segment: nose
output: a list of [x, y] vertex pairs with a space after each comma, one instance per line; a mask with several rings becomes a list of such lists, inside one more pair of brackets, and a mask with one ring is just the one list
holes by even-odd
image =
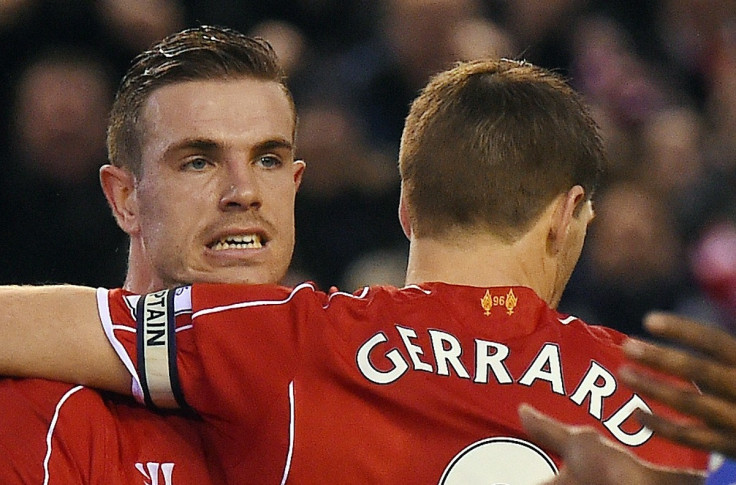
[[224, 211], [242, 211], [259, 208], [262, 202], [257, 180], [255, 176], [248, 167], [243, 164], [232, 163], [226, 173], [222, 184], [223, 188], [219, 204], [220, 209]]

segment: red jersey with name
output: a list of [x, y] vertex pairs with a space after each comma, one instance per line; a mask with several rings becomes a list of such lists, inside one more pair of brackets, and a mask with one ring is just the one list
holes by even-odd
[[[550, 309], [532, 290], [522, 287], [480, 288], [431, 283], [403, 288], [373, 287], [351, 294], [339, 292], [324, 294], [306, 282], [293, 289], [271, 286], [196, 285], [139, 297], [117, 291], [98, 295], [101, 305], [109, 305], [108, 333], [124, 361], [131, 356], [140, 378], [133, 385], [152, 405], [188, 405], [199, 413], [206, 424], [202, 434], [230, 484], [328, 483], [395, 484], [539, 483], [554, 476], [560, 463], [557, 456], [536, 446], [524, 433], [517, 414], [519, 404], [528, 403], [563, 422], [593, 426], [646, 460], [662, 465], [706, 469], [707, 455], [666, 442], [640, 426], [632, 416], [634, 409], [653, 409], [666, 415], [672, 413], [648, 403], [617, 381], [614, 373], [625, 359], [620, 348], [625, 336], [612, 330], [593, 326]], [[137, 323], [132, 320], [127, 309], [137, 305]]]
[[157, 415], [129, 399], [107, 397], [87, 388], [49, 381], [25, 379], [2, 379], [0, 384], [0, 482], [4, 485], [24, 484], [53, 485], [85, 484], [92, 485], [195, 485], [211, 483], [205, 460], [204, 449], [195, 425], [199, 419], [172, 415]]

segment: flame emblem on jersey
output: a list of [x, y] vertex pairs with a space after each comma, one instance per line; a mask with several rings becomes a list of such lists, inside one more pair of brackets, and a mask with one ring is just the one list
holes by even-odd
[[491, 295], [490, 290], [487, 289], [484, 295], [480, 300], [481, 306], [483, 308], [485, 316], [490, 316], [492, 308], [495, 306], [505, 306], [506, 312], [509, 316], [513, 314], [518, 303], [518, 299], [511, 288], [505, 296], [497, 295]]
[[493, 305], [491, 296], [489, 290], [486, 290], [486, 291], [482, 299], [480, 300], [482, 308], [484, 309], [484, 313], [485, 317], [490, 315], [490, 311]]
[[507, 313], [509, 316], [513, 314], [516, 306], [518, 302], [518, 298], [516, 296], [513, 292], [513, 289], [510, 288], [508, 294], [506, 295], [506, 299], [505, 306], [507, 310]]

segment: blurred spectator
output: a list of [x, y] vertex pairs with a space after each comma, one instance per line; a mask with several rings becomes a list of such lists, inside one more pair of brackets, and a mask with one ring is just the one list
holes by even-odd
[[694, 110], [684, 107], [674, 107], [661, 110], [651, 115], [642, 129], [643, 152], [640, 176], [658, 195], [668, 201], [674, 202], [673, 198], [677, 195], [681, 195], [698, 182], [704, 176], [704, 169], [701, 148], [701, 139], [703, 131], [701, 120]]
[[11, 26], [31, 8], [32, 8], [36, 0], [0, 0], [0, 29], [6, 29]]
[[543, 2], [535, 0], [516, 0], [509, 2], [504, 2], [503, 19], [521, 49], [521, 56], [533, 63], [567, 74], [571, 61], [571, 50], [574, 46], [573, 35], [575, 31], [574, 24], [579, 15], [588, 4], [588, 0], [547, 0]]
[[604, 108], [615, 122], [627, 127], [635, 127], [646, 120], [650, 114], [665, 105], [668, 95], [664, 82], [656, 69], [644, 61], [637, 53], [629, 35], [618, 23], [609, 18], [593, 15], [579, 17], [576, 22], [572, 42], [571, 74], [574, 86], [586, 95], [589, 102]]
[[596, 218], [591, 227], [580, 265], [576, 270], [560, 307], [562, 311], [573, 313], [591, 323], [605, 325], [633, 335], [642, 335], [641, 319], [650, 310], [678, 310], [697, 293], [688, 272], [688, 264], [669, 209], [655, 194], [632, 182], [615, 182], [598, 196], [595, 205]]
[[5, 169], [1, 180], [3, 211], [2, 235], [0, 239], [0, 280], [4, 283], [37, 283], [48, 282], [117, 285], [124, 275], [125, 251], [123, 234], [116, 226], [99, 187], [97, 168], [106, 161], [105, 146], [105, 126], [113, 89], [110, 73], [105, 64], [76, 50], [54, 50], [45, 53], [29, 64], [18, 79], [13, 107], [13, 125], [10, 151], [3, 155]]
[[691, 268], [697, 281], [709, 297], [718, 315], [714, 321], [732, 332], [736, 333], [736, 224], [731, 220], [721, 220], [712, 224], [703, 231], [703, 235], [694, 247], [690, 258]]
[[238, 0], [185, 0], [192, 21], [199, 23], [225, 25], [245, 32], [251, 30], [260, 22], [273, 20], [287, 22], [303, 33], [318, 51], [329, 56], [365, 39], [371, 33], [374, 26], [374, 18], [377, 2], [373, 0], [272, 0], [268, 1]]
[[736, 111], [736, 18], [732, 18], [731, 22], [727, 24], [719, 31], [721, 35], [717, 50], [711, 54], [706, 99], [706, 114], [709, 118], [711, 123], [711, 133], [707, 141], [708, 153], [708, 160], [712, 168], [724, 174], [730, 174], [732, 182], [736, 174]]
[[96, 0], [97, 13], [105, 29], [115, 40], [113, 44], [119, 46], [124, 54], [130, 57], [144, 50], [167, 35], [180, 30], [185, 26], [185, 8], [178, 0]]
[[308, 48], [308, 40], [298, 28], [289, 22], [269, 19], [255, 25], [248, 33], [249, 35], [266, 39], [272, 46], [277, 54], [284, 70], [289, 78], [302, 69], [306, 68], [305, 61], [306, 52]]
[[515, 55], [513, 41], [500, 26], [493, 23], [483, 15], [483, 3], [479, 0], [382, 0], [379, 20], [373, 37], [350, 52], [338, 67], [338, 86], [346, 92], [353, 109], [363, 120], [369, 138], [395, 152], [397, 148], [409, 104], [434, 73], [449, 67], [453, 62], [474, 57]]
[[636, 171], [641, 161], [639, 143], [631, 128], [625, 125], [615, 118], [609, 108], [602, 104], [591, 104], [591, 114], [598, 126], [608, 157], [608, 165], [604, 180], [616, 180], [630, 178]]
[[297, 198], [296, 209], [297, 239], [294, 264], [324, 288], [339, 284], [348, 265], [367, 251], [406, 245], [406, 240], [399, 225], [397, 213], [399, 188], [398, 175], [393, 159], [369, 145], [359, 124], [349, 111], [326, 101], [301, 107], [299, 133], [297, 139], [297, 155], [306, 161], [307, 167]]
[[[18, 72], [27, 62], [45, 50], [54, 46], [71, 46], [95, 51], [115, 70], [112, 74], [115, 80], [120, 79], [133, 57], [154, 41], [185, 26], [188, 11], [180, 0], [0, 0], [0, 84], [0, 105], [4, 107], [11, 104], [13, 93], [8, 89], [15, 84]], [[10, 113], [4, 108], [0, 112], [0, 120], [3, 126], [8, 126]], [[9, 140], [0, 138], [0, 150], [4, 150]]]
[[300, 106], [309, 103], [312, 98], [319, 100], [326, 99], [325, 92], [330, 92], [334, 82], [328, 59], [317, 50], [311, 40], [297, 25], [287, 21], [275, 19], [267, 19], [253, 26], [251, 30], [247, 31], [248, 35], [264, 38], [272, 45], [280, 60], [283, 68], [288, 78], [289, 87], [296, 104]]
[[19, 69], [41, 50], [47, 46], [59, 44], [63, 45], [87, 42], [91, 45], [100, 41], [95, 28], [92, 27], [94, 17], [90, 3], [86, 1], [58, 0], [54, 1], [34, 0], [0, 0], [0, 77], [0, 121], [5, 129], [0, 131], [0, 152], [6, 150], [9, 142], [8, 130], [10, 123], [9, 107], [12, 103], [13, 95], [12, 91]]
[[736, 3], [732, 0], [660, 0], [656, 2], [656, 17], [651, 32], [657, 40], [663, 54], [663, 59], [674, 67], [675, 80], [679, 80], [687, 85], [691, 94], [702, 102], [708, 95], [708, 91], [713, 88], [712, 81], [713, 71], [728, 31], [733, 31], [736, 20]]
[[677, 236], [686, 243], [692, 242], [709, 218], [709, 213], [715, 214], [717, 209], [722, 208], [729, 202], [728, 190], [733, 190], [725, 186], [720, 175], [706, 166], [704, 143], [705, 129], [704, 122], [700, 115], [691, 107], [679, 106], [661, 110], [651, 116], [641, 130], [642, 152], [642, 160], [633, 174], [651, 189], [671, 208], [676, 224]]

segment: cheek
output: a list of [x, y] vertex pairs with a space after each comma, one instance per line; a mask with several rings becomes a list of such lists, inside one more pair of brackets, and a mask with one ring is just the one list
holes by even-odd
[[212, 190], [208, 187], [196, 186], [190, 184], [176, 183], [176, 181], [167, 181], [167, 183], [152, 184], [147, 187], [142, 187], [141, 191], [143, 204], [150, 212], [154, 212], [160, 214], [175, 215], [179, 212], [186, 211], [193, 215], [203, 208], [209, 201]]
[[155, 190], [141, 190], [139, 199], [140, 212], [149, 222], [154, 221], [160, 221], [168, 217], [170, 212], [169, 203], [172, 199], [163, 192], [159, 192]]
[[265, 194], [268, 194], [270, 205], [279, 216], [278, 224], [283, 226], [287, 219], [293, 223], [294, 211], [294, 207], [296, 195], [296, 189], [295, 184], [291, 183], [287, 185], [282, 185], [266, 188]]
[[280, 197], [274, 198], [272, 202], [274, 209], [270, 215], [271, 223], [276, 226], [284, 250], [293, 251], [293, 247], [295, 238], [295, 223], [294, 210], [295, 194], [294, 190], [288, 191], [280, 190]]
[[178, 239], [175, 234], [186, 232], [197, 212], [192, 210], [182, 199], [166, 191], [144, 193], [140, 203], [141, 217], [148, 240], [166, 238], [174, 241]]

